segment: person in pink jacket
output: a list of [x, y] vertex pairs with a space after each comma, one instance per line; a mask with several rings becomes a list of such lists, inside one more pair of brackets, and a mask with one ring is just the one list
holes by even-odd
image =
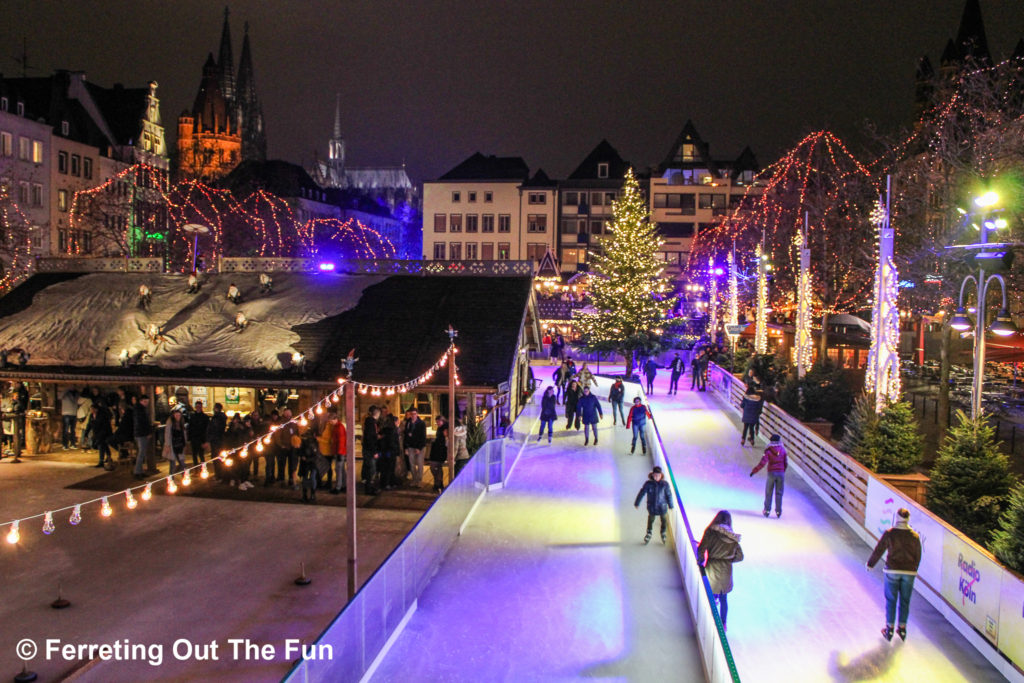
[[770, 515], [773, 492], [774, 496], [776, 518], [781, 517], [782, 511], [782, 501], [784, 490], [784, 478], [788, 465], [786, 450], [782, 443], [781, 438], [778, 434], [773, 434], [762, 458], [750, 473], [751, 477], [767, 465], [767, 474], [763, 514], [766, 518]]

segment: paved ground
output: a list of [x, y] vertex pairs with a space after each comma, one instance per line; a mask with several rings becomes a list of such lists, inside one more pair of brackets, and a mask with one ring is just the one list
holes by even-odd
[[686, 391], [667, 397], [668, 376], [657, 379], [651, 404], [696, 536], [700, 534], [719, 508], [732, 511], [735, 531], [743, 535], [744, 562], [735, 566], [735, 589], [729, 598], [728, 637], [743, 681], [849, 681], [878, 680], [917, 683], [924, 681], [994, 681], [1003, 679], [922, 597], [914, 595], [907, 643], [885, 643], [878, 630], [885, 624], [881, 569], [868, 572], [864, 565], [870, 550], [792, 471], [787, 478], [782, 519], [761, 516], [764, 488], [764, 471], [750, 479], [749, 472], [763, 454], [764, 440], [756, 447], [739, 447], [740, 419], [709, 394]]
[[[99, 517], [96, 505], [85, 509], [78, 527], [68, 525], [66, 512], [55, 518], [56, 530], [50, 537], [40, 533], [41, 520], [24, 523], [21, 544], [0, 546], [0, 677], [12, 677], [22, 669], [14, 647], [24, 637], [41, 644], [49, 637], [73, 644], [128, 642], [164, 645], [163, 663], [107, 661], [84, 667], [78, 681], [180, 681], [211, 677], [223, 681], [278, 681], [291, 667], [283, 652], [286, 637], [311, 643], [346, 602], [346, 542], [344, 508], [159, 495], [129, 512], [119, 497], [110, 499], [115, 512], [109, 520]], [[68, 452], [15, 464], [0, 459], [0, 521], [77, 502], [102, 493], [65, 488], [95, 476], [94, 456]], [[361, 579], [367, 578], [422, 515], [416, 510], [360, 509], [359, 522]], [[248, 638], [257, 643], [274, 645], [279, 653], [269, 661], [234, 661], [227, 638]], [[171, 647], [181, 637], [196, 643], [219, 642], [218, 661], [175, 661]], [[29, 664], [42, 681], [56, 681], [82, 663], [37, 657]], [[73, 606], [60, 612], [50, 608], [59, 580]], [[303, 589], [292, 584], [303, 560], [313, 583]]]
[[634, 510], [632, 501], [652, 466], [646, 457], [628, 455], [627, 431], [613, 425], [607, 412], [600, 431], [600, 446], [583, 447], [582, 432], [566, 431], [564, 419], [556, 424], [556, 436], [552, 445], [533, 436], [512, 476], [509, 488], [488, 494], [419, 601], [418, 610], [376, 674], [376, 681], [521, 681], [596, 678], [645, 681], [700, 680], [701, 666], [672, 551], [656, 540], [648, 547], [642, 545], [646, 513]]

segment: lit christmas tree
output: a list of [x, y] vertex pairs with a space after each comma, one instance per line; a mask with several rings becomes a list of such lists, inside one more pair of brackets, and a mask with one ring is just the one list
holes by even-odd
[[593, 256], [594, 270], [589, 293], [594, 311], [580, 316], [579, 325], [588, 349], [617, 351], [628, 360], [627, 375], [631, 374], [636, 352], [652, 352], [661, 347], [664, 332], [671, 323], [665, 318], [675, 305], [675, 297], [668, 295], [670, 285], [663, 276], [664, 264], [655, 257], [661, 242], [655, 224], [651, 222], [646, 200], [631, 168], [626, 175], [622, 198], [613, 204], [613, 220], [609, 227], [610, 235], [603, 240], [604, 254]]

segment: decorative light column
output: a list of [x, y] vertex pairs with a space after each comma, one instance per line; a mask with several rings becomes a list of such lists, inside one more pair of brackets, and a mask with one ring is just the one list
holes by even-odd
[[718, 324], [718, 318], [717, 299], [718, 295], [717, 284], [717, 279], [715, 270], [713, 257], [709, 257], [708, 266], [708, 271], [710, 279], [709, 288], [709, 299], [708, 303], [709, 307], [709, 337], [712, 343], [715, 342]]
[[898, 290], [897, 273], [893, 260], [894, 231], [891, 226], [889, 202], [891, 187], [891, 177], [887, 177], [885, 200], [880, 198], [870, 217], [877, 227], [879, 252], [874, 284], [874, 294], [871, 327], [871, 343], [865, 380], [865, 390], [875, 392], [875, 413], [880, 413], [888, 402], [898, 400], [901, 388], [898, 348], [899, 336], [899, 314], [897, 302]]
[[805, 214], [804, 232], [797, 232], [794, 237], [794, 244], [798, 252], [800, 265], [797, 284], [797, 303], [795, 337], [794, 343], [798, 378], [803, 378], [811, 365], [813, 350], [813, 342], [811, 330], [811, 293], [810, 270], [810, 249], [806, 248], [806, 241], [807, 219]]
[[768, 298], [767, 279], [767, 257], [761, 244], [756, 246], [757, 268], [757, 289], [755, 335], [754, 350], [756, 354], [766, 354], [768, 350], [767, 341], [767, 302]]
[[729, 279], [728, 324], [733, 325], [738, 325], [738, 295], [737, 270], [735, 260], [735, 244], [734, 242], [733, 249], [728, 255], [728, 261]]

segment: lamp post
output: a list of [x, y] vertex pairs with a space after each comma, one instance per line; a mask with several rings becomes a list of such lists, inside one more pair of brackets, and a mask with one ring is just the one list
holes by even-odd
[[348, 550], [349, 550], [347, 579], [348, 599], [351, 600], [355, 595], [358, 583], [357, 574], [358, 559], [357, 554], [356, 493], [355, 460], [355, 384], [353, 380], [354, 363], [358, 360], [354, 355], [354, 348], [342, 362], [343, 367], [347, 370], [347, 377], [344, 387], [344, 397], [346, 436], [346, 466], [344, 474], [346, 481], [346, 520], [348, 532]]
[[[990, 217], [999, 201], [998, 194], [990, 191], [974, 199], [974, 203], [984, 214], [980, 224], [974, 223], [980, 234], [979, 243], [954, 247], [975, 250], [974, 261], [978, 268], [977, 275], [971, 274], [965, 277], [961, 284], [957, 310], [949, 323], [952, 328], [961, 332], [974, 328], [975, 332], [974, 349], [974, 372], [971, 403], [971, 416], [974, 421], [980, 418], [982, 410], [982, 395], [986, 348], [987, 296], [993, 279], [1000, 284], [1002, 295], [1002, 306], [994, 322], [987, 328], [998, 336], [1009, 336], [1016, 333], [1017, 329], [1009, 315], [1006, 286], [1003, 277], [997, 273], [986, 274], [986, 265], [992, 270], [1007, 267], [1012, 261], [1013, 254], [1009, 250], [1010, 244], [993, 244], [988, 242], [989, 230], [1007, 227], [1006, 219], [994, 219]], [[965, 287], [970, 280], [975, 284], [977, 324], [973, 324], [968, 317], [964, 305]], [[960, 211], [966, 216], [971, 216], [970, 212]]]

